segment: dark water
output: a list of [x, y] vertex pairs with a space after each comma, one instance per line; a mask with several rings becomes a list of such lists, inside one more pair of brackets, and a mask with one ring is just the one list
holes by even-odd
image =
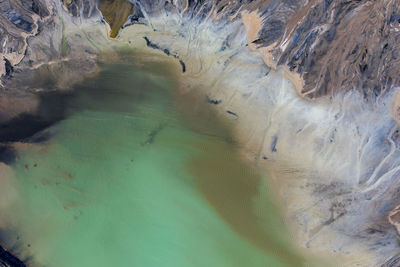
[[269, 202], [268, 187], [263, 178], [253, 169], [242, 162], [227, 127], [211, 113], [204, 111], [203, 107], [190, 104], [191, 98], [176, 95], [174, 76], [170, 65], [148, 62], [139, 68], [129, 63], [103, 64], [101, 75], [87, 80], [75, 88], [75, 93], [70, 95], [62, 108], [64, 119], [46, 130], [47, 137], [43, 143], [18, 149], [18, 157], [12, 167], [16, 175], [0, 191], [14, 192], [9, 204], [0, 206], [1, 214], [8, 214], [2, 220], [9, 233], [3, 236], [3, 241], [32, 266], [278, 266], [301, 266], [304, 260], [293, 252], [288, 234], [283, 226], [276, 207]]

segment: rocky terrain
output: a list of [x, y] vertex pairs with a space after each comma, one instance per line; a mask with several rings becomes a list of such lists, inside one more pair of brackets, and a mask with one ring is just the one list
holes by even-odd
[[[175, 13], [195, 19], [231, 20], [240, 19], [242, 11], [255, 12], [260, 19], [260, 31], [252, 42], [258, 48], [269, 48], [264, 51], [271, 60], [271, 64], [287, 66], [291, 71], [298, 74], [305, 83], [298, 91], [304, 97], [315, 98], [353, 89], [360, 90], [367, 97], [381, 95], [394, 86], [398, 86], [399, 80], [396, 73], [399, 67], [398, 50], [400, 23], [400, 2], [393, 0], [377, 1], [323, 0], [277, 1], [273, 0], [261, 1], [254, 0], [240, 1], [181, 1], [131, 1], [135, 4], [132, 12], [132, 4], [125, 1], [113, 1], [105, 0], [102, 4], [104, 8], [103, 12], [106, 19], [115, 21], [121, 18], [114, 28], [118, 28], [123, 25], [128, 14], [133, 12], [132, 21], [137, 21], [139, 17], [154, 16], [160, 13], [168, 12]], [[23, 57], [27, 48], [26, 41], [29, 37], [37, 35], [47, 18], [56, 15], [49, 0], [4, 0], [0, 3], [1, 25], [1, 44], [0, 49], [3, 59], [1, 70], [3, 82], [10, 76]], [[63, 0], [63, 5], [70, 15], [84, 19], [96, 15], [97, 0]], [[125, 14], [116, 13], [113, 19], [111, 14], [123, 9]], [[113, 28], [112, 37], [118, 33]]]
[[[177, 60], [186, 76], [188, 86], [201, 76], [212, 82], [205, 98], [210, 105], [220, 108], [225, 115], [245, 126], [241, 133], [249, 150], [258, 163], [266, 164], [279, 179], [283, 194], [291, 195], [289, 217], [296, 223], [304, 247], [323, 251], [323, 247], [346, 258], [346, 266], [398, 266], [400, 256], [395, 229], [400, 223], [397, 206], [399, 201], [400, 146], [398, 101], [395, 101], [399, 80], [397, 73], [400, 68], [399, 54], [400, 0], [371, 1], [361, 0], [246, 0], [241, 1], [209, 0], [142, 1], [105, 0], [0, 0], [0, 73], [1, 77], [0, 120], [5, 123], [12, 118], [28, 112], [35, 113], [39, 102], [37, 92], [64, 89], [83, 77], [96, 71], [96, 57], [103, 47], [110, 46], [110, 40], [104, 37], [105, 31], [119, 42], [129, 43], [135, 34], [150, 48], [161, 52]], [[148, 27], [138, 33], [134, 32], [138, 25]], [[293, 83], [279, 82], [284, 77]], [[213, 78], [217, 72], [222, 78]], [[266, 92], [264, 88], [275, 88]]]

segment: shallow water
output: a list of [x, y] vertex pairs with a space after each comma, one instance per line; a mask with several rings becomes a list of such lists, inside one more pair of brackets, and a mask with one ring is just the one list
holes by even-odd
[[268, 187], [261, 176], [252, 168], [242, 162], [226, 127], [210, 113], [197, 112], [188, 105], [181, 105], [187, 100], [175, 94], [176, 83], [171, 79], [171, 66], [165, 64], [147, 63], [139, 68], [132, 64], [120, 63], [102, 65], [102, 72], [98, 77], [86, 80], [78, 86], [67, 108], [67, 118], [48, 129], [51, 137], [44, 145], [26, 147], [19, 150], [18, 160], [14, 163], [16, 200], [10, 206], [2, 208], [2, 213], [7, 215], [6, 224], [12, 227], [2, 239], [32, 266], [54, 266], [58, 267], [85, 266], [300, 266], [303, 260], [293, 252], [288, 234], [284, 228], [278, 212], [268, 199]]

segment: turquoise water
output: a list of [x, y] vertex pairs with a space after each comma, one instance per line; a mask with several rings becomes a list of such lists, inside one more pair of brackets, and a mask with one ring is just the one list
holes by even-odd
[[268, 199], [268, 187], [256, 171], [242, 162], [227, 128], [210, 113], [188, 108], [187, 99], [177, 96], [170, 66], [166, 64], [147, 63], [139, 68], [132, 64], [121, 63], [103, 65], [99, 76], [85, 81], [75, 88], [76, 92], [67, 109], [68, 117], [49, 129], [52, 138], [44, 144], [20, 149], [19, 159], [13, 167], [16, 179], [15, 186], [18, 196], [13, 206], [1, 212], [9, 214], [7, 223], [13, 227], [7, 241], [29, 265], [62, 267], [81, 266], [294, 266], [300, 266], [302, 259], [293, 252], [288, 235], [277, 210]]

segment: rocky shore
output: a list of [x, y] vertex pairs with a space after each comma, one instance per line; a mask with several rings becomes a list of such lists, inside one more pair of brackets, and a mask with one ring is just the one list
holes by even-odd
[[[269, 58], [271, 65], [287, 66], [291, 72], [298, 74], [305, 84], [298, 90], [301, 95], [311, 98], [315, 98], [355, 89], [363, 93], [364, 97], [379, 96], [400, 83], [396, 74], [399, 67], [396, 53], [398, 45], [400, 21], [399, 12], [400, 2], [392, 0], [378, 2], [374, 1], [316, 0], [293, 1], [289, 0], [279, 1], [270, 0], [266, 1], [190, 1], [186, 0], [170, 1], [138, 1], [104, 0], [100, 3], [92, 0], [64, 0], [60, 3], [52, 0], [2, 0], [0, 26], [1, 32], [0, 49], [3, 60], [1, 67], [3, 82], [24, 57], [27, 50], [27, 39], [47, 30], [48, 24], [57, 24], [57, 18], [60, 7], [79, 22], [89, 18], [99, 16], [97, 7], [103, 8], [104, 18], [110, 22], [112, 38], [118, 35], [118, 28], [140, 21], [148, 21], [152, 17], [167, 13], [197, 20], [211, 19], [217, 21], [232, 21], [243, 18], [248, 22], [248, 13], [258, 18], [250, 23], [251, 33], [251, 46], [261, 50], [264, 57]], [[54, 45], [51, 50], [60, 53], [58, 47]], [[56, 32], [55, 28], [50, 32]]]
[[[68, 89], [72, 84], [97, 71], [97, 57], [116, 46], [163, 54], [175, 60], [182, 73], [180, 94], [195, 94], [199, 101], [205, 101], [223, 117], [230, 120], [246, 157], [258, 166], [269, 170], [287, 210], [287, 216], [299, 244], [314, 253], [324, 254], [338, 259], [346, 266], [395, 266], [400, 256], [395, 225], [398, 226], [397, 206], [399, 201], [400, 145], [396, 95], [399, 82], [397, 71], [400, 67], [397, 53], [400, 22], [400, 1], [331, 1], [327, 0], [301, 1], [282, 0], [256, 1], [141, 1], [105, 0], [101, 2], [86, 0], [0, 0], [0, 52], [3, 59], [0, 69], [2, 93], [0, 100], [0, 118], [4, 128], [13, 118], [38, 113], [38, 92]], [[23, 104], [10, 107], [10, 101]]]

